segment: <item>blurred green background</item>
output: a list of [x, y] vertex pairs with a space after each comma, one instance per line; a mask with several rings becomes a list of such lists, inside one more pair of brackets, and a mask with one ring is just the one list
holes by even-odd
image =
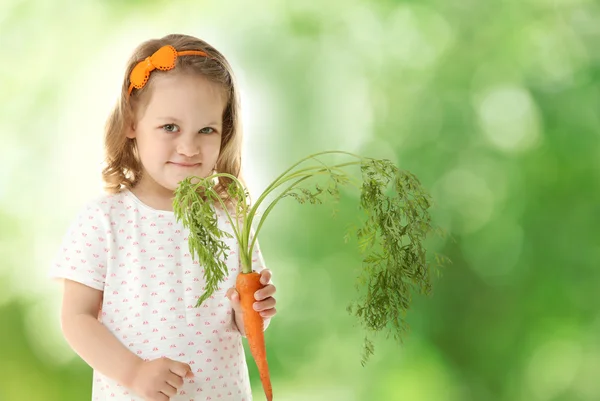
[[[60, 289], [46, 279], [47, 268], [79, 206], [101, 190], [102, 128], [119, 88], [126, 59], [140, 41], [174, 32], [198, 35], [221, 50], [232, 63], [242, 90], [246, 177], [255, 198], [284, 168], [307, 154], [323, 150], [340, 149], [390, 159], [416, 174], [433, 196], [435, 222], [451, 234], [451, 240], [432, 240], [431, 247], [454, 261], [435, 282], [432, 297], [416, 297], [408, 319], [412, 329], [403, 346], [379, 339], [374, 356], [364, 369], [360, 364], [362, 333], [344, 309], [354, 294], [353, 280], [360, 264], [356, 250], [342, 239], [346, 222], [355, 214], [357, 194], [345, 193], [339, 217], [331, 219], [331, 208], [299, 205], [289, 198], [280, 204], [260, 233], [261, 247], [278, 287], [278, 315], [266, 333], [275, 394], [278, 400], [493, 401], [592, 401], [600, 399], [600, 234], [600, 138], [600, 3], [589, 0], [458, 1], [230, 1], [7, 1], [0, 2], [0, 367], [0, 401], [76, 401], [90, 399], [91, 371], [66, 345], [59, 330]], [[249, 360], [255, 399], [264, 400], [253, 361]]]

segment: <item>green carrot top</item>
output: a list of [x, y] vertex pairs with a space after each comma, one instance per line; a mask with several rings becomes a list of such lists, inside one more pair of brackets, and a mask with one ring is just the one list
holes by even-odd
[[[431, 273], [450, 260], [435, 254], [435, 264], [428, 262], [424, 242], [430, 232], [435, 231], [428, 210], [431, 206], [431, 199], [413, 173], [397, 168], [390, 160], [369, 158], [342, 151], [328, 151], [314, 154], [300, 160], [276, 178], [251, 206], [248, 192], [237, 177], [223, 173], [217, 173], [205, 178], [189, 177], [179, 183], [173, 203], [175, 215], [190, 230], [189, 245], [192, 254], [205, 268], [206, 290], [198, 300], [198, 306], [211, 295], [228, 273], [225, 262], [229, 249], [221, 238], [232, 238], [231, 234], [219, 229], [215, 205], [220, 205], [233, 229], [233, 234], [239, 243], [242, 274], [251, 272], [251, 255], [260, 230], [273, 207], [284, 197], [292, 197], [300, 203], [321, 204], [327, 200], [335, 204], [339, 201], [340, 186], [352, 186], [360, 190], [360, 206], [364, 219], [360, 226], [350, 225], [345, 237], [346, 241], [355, 235], [363, 258], [363, 269], [356, 281], [360, 296], [346, 308], [357, 317], [368, 333], [376, 333], [385, 329], [400, 343], [407, 328], [404, 318], [411, 304], [413, 291], [429, 295], [431, 288]], [[322, 161], [321, 157], [332, 154], [350, 156], [351, 161], [329, 165]], [[373, 351], [373, 342], [366, 335], [362, 362], [364, 365]], [[226, 193], [217, 192], [215, 180], [228, 183]], [[259, 208], [268, 196], [275, 194], [274, 198], [259, 216]], [[312, 189], [306, 186], [308, 179], [324, 178], [325, 183], [319, 182]], [[358, 179], [345, 171], [351, 167], [359, 167], [361, 175]], [[307, 161], [314, 162], [310, 166], [298, 168]]]

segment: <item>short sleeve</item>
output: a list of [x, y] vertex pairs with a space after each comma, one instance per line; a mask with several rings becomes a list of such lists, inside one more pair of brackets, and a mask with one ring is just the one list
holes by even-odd
[[104, 288], [109, 250], [108, 237], [108, 229], [109, 225], [99, 205], [94, 202], [85, 206], [71, 225], [63, 238], [62, 243], [51, 264], [49, 274], [49, 278], [63, 278], [78, 282], [98, 290], [103, 290]]

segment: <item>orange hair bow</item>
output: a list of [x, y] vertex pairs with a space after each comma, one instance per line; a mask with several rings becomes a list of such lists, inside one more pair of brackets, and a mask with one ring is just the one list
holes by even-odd
[[128, 92], [129, 96], [134, 88], [140, 89], [144, 87], [150, 76], [150, 72], [156, 69], [164, 71], [170, 70], [174, 68], [178, 56], [189, 55], [198, 55], [208, 57], [206, 53], [198, 50], [178, 51], [171, 45], [165, 45], [152, 54], [152, 55], [141, 61], [134, 67], [130, 75], [130, 84]]

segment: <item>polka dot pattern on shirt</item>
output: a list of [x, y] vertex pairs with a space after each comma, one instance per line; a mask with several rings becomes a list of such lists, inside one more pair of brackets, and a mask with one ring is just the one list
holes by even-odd
[[[198, 297], [204, 292], [205, 284], [203, 267], [191, 257], [187, 240], [188, 231], [176, 219], [174, 213], [152, 209], [141, 202], [129, 190], [113, 195], [103, 195], [86, 204], [68, 231], [50, 270], [50, 276], [70, 279], [104, 292], [99, 319], [129, 350], [145, 360], [166, 357], [189, 364], [195, 376], [187, 380], [172, 401], [219, 400], [252, 400], [246, 361], [241, 336], [233, 323], [231, 305], [224, 293], [234, 285], [239, 269], [239, 247], [234, 237], [224, 239], [230, 250], [226, 261], [229, 276], [200, 308], [195, 307]], [[93, 371], [93, 401], [143, 401], [136, 394], [97, 371]], [[253, 256], [253, 270], [260, 271], [265, 267], [257, 240]], [[223, 211], [218, 211], [219, 228], [232, 234], [231, 226]]]

